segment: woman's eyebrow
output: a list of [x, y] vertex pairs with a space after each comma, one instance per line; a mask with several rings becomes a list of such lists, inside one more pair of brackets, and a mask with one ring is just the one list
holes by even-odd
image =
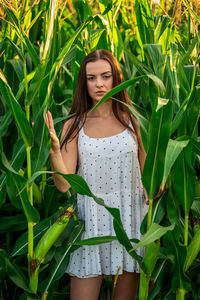
[[[102, 75], [106, 75], [104, 74], [112, 73], [112, 71], [106, 71], [102, 73], [100, 74]], [[88, 74], [90, 73], [86, 74], [88, 76], [95, 76], [95, 74]]]

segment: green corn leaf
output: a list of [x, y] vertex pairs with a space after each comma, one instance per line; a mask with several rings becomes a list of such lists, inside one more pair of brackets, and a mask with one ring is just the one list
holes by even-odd
[[0, 234], [4, 234], [10, 232], [15, 232], [24, 230], [27, 228], [27, 224], [25, 216], [22, 214], [18, 214], [14, 216], [10, 216], [2, 217], [0, 219]]
[[72, 244], [75, 245], [90, 245], [88, 246], [92, 245], [96, 245], [109, 242], [116, 240], [117, 240], [117, 237], [113, 236], [104, 236], [102, 237], [97, 237], [81, 240], [74, 243]]
[[22, 60], [20, 59], [11, 59], [7, 61], [12, 65], [12, 66], [19, 80], [20, 83], [23, 80], [24, 76], [24, 65]]
[[147, 272], [146, 275], [150, 278], [153, 271], [158, 257], [160, 246], [160, 241], [158, 241], [156, 242], [150, 243], [146, 248], [145, 252], [144, 263], [146, 267]]
[[184, 71], [183, 67], [180, 62], [177, 67], [177, 73], [180, 84], [180, 90], [183, 90], [184, 92], [185, 97], [187, 97], [187, 96], [190, 92], [190, 86], [186, 75]]
[[196, 128], [197, 128], [198, 123], [200, 116], [200, 85], [197, 85], [195, 88], [196, 91], [193, 103], [192, 104], [188, 109], [187, 112], [187, 134], [192, 137], [194, 136]]
[[[90, 238], [78, 241], [72, 244], [75, 245], [96, 245], [104, 243], [111, 242], [118, 239], [117, 238], [116, 236], [100, 236], [102, 237], [98, 237]], [[140, 241], [137, 239], [130, 239], [131, 242], [137, 243]]]
[[4, 249], [0, 249], [0, 267], [1, 265], [0, 270], [0, 280], [3, 281], [6, 277], [6, 253]]
[[46, 30], [47, 30], [46, 34], [46, 38], [43, 52], [42, 59], [43, 60], [47, 59], [49, 56], [51, 48], [51, 46], [53, 38], [54, 27], [57, 14], [58, 6], [58, 1], [56, 0], [50, 0], [49, 3], [49, 12], [47, 16], [46, 17]]
[[7, 172], [6, 182], [7, 186], [8, 195], [10, 200], [14, 206], [24, 211], [25, 214], [28, 222], [31, 222], [38, 223], [40, 217], [36, 209], [29, 202], [27, 190], [24, 189], [21, 193], [21, 191], [24, 187], [26, 184], [26, 179], [17, 174], [16, 174], [12, 172]]
[[149, 2], [148, 0], [136, 0], [135, 3], [135, 15], [137, 23], [137, 29], [139, 33], [139, 35], [138, 36], [142, 43], [142, 45], [147, 44], [153, 44], [154, 42], [154, 24], [153, 17]]
[[170, 135], [171, 122], [172, 118], [172, 104], [170, 100], [167, 105], [165, 105], [160, 109], [158, 111], [154, 110], [151, 117], [149, 133], [150, 135], [149, 150], [148, 150], [143, 172], [142, 179], [147, 192], [149, 197], [149, 199], [153, 199], [159, 191], [160, 186], [163, 177], [164, 167], [163, 161], [165, 160], [166, 150]]
[[62, 62], [61, 66], [63, 66], [67, 64], [73, 60], [76, 56], [77, 50], [77, 45], [73, 45], [75, 46], [72, 46], [70, 50], [67, 53], [64, 58]]
[[28, 284], [24, 275], [18, 266], [15, 263], [15, 266], [13, 265], [12, 264], [7, 257], [6, 254], [5, 250], [0, 249], [0, 267], [1, 265], [0, 272], [0, 279], [3, 280], [7, 274], [14, 283], [15, 285], [19, 287], [26, 292], [26, 294], [32, 298], [37, 299], [39, 299], [36, 294], [35, 294], [29, 289]]
[[21, 134], [23, 139], [26, 146], [27, 147], [31, 147], [33, 144], [33, 133], [29, 123], [28, 122], [25, 115], [20, 106], [16, 100], [11, 90], [10, 86], [9, 86], [5, 77], [1, 70], [0, 71], [0, 88], [4, 98], [7, 104], [15, 119], [17, 127], [19, 128]]
[[[12, 251], [9, 257], [10, 258], [20, 255], [26, 255], [28, 251], [28, 232], [26, 232], [20, 236], [16, 242]], [[33, 229], [34, 233], [34, 238], [33, 236], [34, 244], [37, 244], [39, 240], [50, 226], [51, 224], [51, 219], [54, 217], [52, 216], [42, 221], [38, 224], [35, 225]]]
[[12, 121], [12, 114], [9, 110], [0, 120], [0, 137], [3, 137], [7, 132], [9, 126]]
[[[21, 168], [25, 158], [25, 146], [22, 139], [17, 142], [14, 146], [11, 160], [9, 163], [3, 152], [3, 147], [1, 139], [0, 140], [0, 154], [1, 160], [0, 160], [2, 164], [6, 169], [5, 172], [8, 170], [15, 173], [16, 171], [18, 172], [20, 168]], [[6, 178], [6, 173], [3, 173], [1, 177], [0, 183], [0, 187], [1, 187], [5, 184]]]
[[19, 272], [15, 263], [15, 266], [12, 265], [10, 261], [6, 258], [6, 265], [7, 273], [9, 277], [13, 282], [16, 285], [26, 292], [26, 294], [30, 297], [34, 299], [39, 299], [37, 295], [33, 293], [29, 287], [28, 288], [28, 284], [25, 278], [25, 276], [22, 276], [21, 272]]
[[199, 202], [200, 196], [200, 182], [196, 183], [196, 194], [198, 198], [198, 200], [194, 200], [191, 207], [192, 215], [194, 216], [198, 216], [196, 217], [200, 218], [200, 200]]
[[26, 154], [26, 150], [25, 145], [22, 139], [21, 139], [17, 141], [14, 146], [13, 149], [12, 155], [10, 163], [11, 167], [12, 167], [18, 172], [23, 165], [25, 158]]
[[158, 44], [147, 44], [145, 45], [144, 46], [144, 50], [147, 51], [148, 57], [151, 59], [154, 70], [154, 72], [159, 79], [160, 77], [161, 81], [163, 77], [163, 73], [164, 63], [162, 53], [162, 45]]
[[25, 61], [25, 58], [22, 51], [21, 50], [12, 40], [7, 37], [6, 36], [6, 40], [8, 40], [12, 47], [16, 52], [18, 54], [19, 58], [21, 58], [22, 61]]
[[88, 0], [81, 1], [73, 0], [72, 0], [74, 7], [75, 8], [78, 15], [80, 19], [80, 20], [82, 23], [86, 21], [88, 17], [92, 15], [91, 5], [89, 4]]
[[127, 49], [125, 49], [125, 54], [126, 52], [128, 56], [131, 61], [137, 69], [140, 74], [142, 75], [151, 74], [153, 71], [150, 67], [141, 62], [134, 54]]
[[27, 31], [31, 31], [30, 30], [38, 20], [42, 13], [43, 13], [42, 9], [41, 11], [39, 11], [37, 15], [35, 17], [31, 22], [27, 28]]
[[115, 87], [105, 94], [99, 102], [95, 105], [91, 111], [95, 110], [98, 106], [102, 104], [104, 101], [113, 96], [124, 89], [131, 85], [135, 85], [133, 84], [135, 83], [141, 79], [145, 78], [147, 76], [142, 75], [142, 76], [137, 77], [126, 81], [122, 83]]
[[145, 266], [146, 270], [146, 273], [144, 273], [142, 269], [140, 277], [139, 294], [139, 300], [146, 300], [148, 296], [149, 284], [149, 282], [157, 260], [160, 247], [160, 242], [153, 242], [146, 247], [144, 261]]
[[155, 34], [155, 41], [157, 44], [160, 38], [163, 34], [168, 28], [168, 26], [171, 22], [171, 20], [168, 16], [164, 15], [158, 15], [160, 16], [156, 16], [156, 20], [159, 20], [158, 25], [156, 25]]
[[63, 62], [63, 61], [67, 54], [70, 50], [74, 42], [77, 37], [88, 25], [88, 24], [96, 18], [96, 16], [92, 17], [93, 16], [90, 16], [85, 23], [78, 28], [74, 34], [68, 41], [64, 47], [54, 63], [50, 72], [50, 76], [48, 88], [48, 94], [45, 100], [45, 104], [50, 96], [55, 79], [58, 72]]
[[112, 99], [117, 101], [123, 104], [128, 107], [134, 116], [135, 116], [139, 123], [141, 132], [142, 140], [145, 151], [149, 150], [148, 149], [148, 133], [149, 121], [144, 117], [135, 109], [130, 105], [119, 100], [115, 98], [111, 97]]
[[72, 188], [75, 192], [80, 194], [82, 195], [86, 195], [90, 197], [94, 196], [93, 195], [89, 188], [88, 184], [86, 182], [81, 176], [74, 174], [68, 174], [56, 173], [62, 175], [68, 182]]
[[106, 29], [98, 29], [94, 30], [92, 33], [91, 31], [90, 44], [91, 51], [94, 50], [98, 43], [100, 38], [101, 38], [102, 34], [105, 30]]
[[157, 240], [162, 236], [168, 231], [172, 231], [174, 228], [175, 224], [173, 224], [167, 227], [164, 227], [158, 224], [154, 223], [152, 223], [149, 229], [145, 234], [140, 241], [133, 249], [134, 250], [140, 247], [143, 247], [148, 245]]
[[171, 169], [175, 162], [177, 158], [183, 149], [188, 145], [189, 141], [190, 140], [180, 141], [172, 140], [170, 139], [167, 146], [165, 161], [164, 172], [163, 179], [161, 185], [163, 188], [165, 184]]
[[[174, 231], [173, 232], [169, 231], [164, 235], [162, 239], [168, 255], [170, 255], [174, 257], [174, 261], [172, 266], [171, 271], [173, 275], [172, 286], [173, 291], [176, 292], [178, 288], [179, 289], [183, 289], [188, 290], [190, 289], [190, 283], [184, 272], [183, 268], [186, 257], [186, 247], [177, 242], [175, 237], [177, 229], [176, 227]], [[178, 234], [177, 238], [179, 239], [180, 235]]]
[[[175, 98], [175, 102], [177, 105], [177, 107], [180, 107], [179, 92], [179, 85], [177, 81], [177, 75], [176, 68], [171, 65], [170, 57], [168, 55], [166, 63], [166, 74], [167, 72], [166, 79], [167, 84], [168, 82], [168, 86], [167, 90], [168, 92], [167, 96], [172, 99]], [[172, 60], [172, 55], [171, 58]]]
[[35, 72], [35, 70], [33, 71], [26, 76], [22, 81], [23, 82], [20, 82], [18, 91], [15, 98], [16, 98], [17, 102], [19, 100], [23, 93], [25, 89], [27, 83], [28, 85], [29, 83], [33, 78], [35, 75], [36, 70]]
[[34, 173], [42, 169], [42, 168], [45, 164], [48, 158], [50, 150], [51, 143], [49, 137], [49, 131], [46, 125], [44, 115], [46, 114], [46, 110], [42, 111], [44, 110], [41, 109], [38, 114], [37, 118], [34, 121], [33, 131], [34, 135], [34, 145], [31, 150], [31, 155], [32, 173]]
[[[0, 140], [0, 169], [4, 171], [5, 173], [8, 170], [12, 172], [17, 174], [17, 173], [12, 167], [6, 157], [3, 150], [3, 145], [1, 137]], [[3, 178], [1, 184], [2, 185], [3, 183]]]
[[176, 194], [176, 197], [179, 202], [182, 206], [184, 210], [185, 215], [189, 215], [189, 210], [193, 202], [195, 193], [195, 171], [193, 167], [191, 162], [192, 154], [192, 145], [188, 144], [181, 153], [177, 159], [174, 165], [173, 172], [173, 187]]
[[191, 44], [191, 46], [190, 44], [186, 53], [180, 63], [182, 67], [183, 66], [187, 64], [189, 64], [188, 62], [191, 58], [192, 53], [198, 41], [198, 36], [194, 36], [194, 38]]
[[40, 61], [38, 56], [36, 52], [34, 47], [31, 42], [27, 36], [24, 32], [21, 26], [20, 25], [18, 20], [14, 13], [11, 9], [5, 8], [6, 12], [11, 23], [14, 27], [16, 31], [16, 32], [20, 38], [24, 45], [24, 46], [28, 52], [30, 56], [31, 57], [34, 64], [36, 66], [38, 65]]
[[187, 252], [186, 259], [184, 265], [184, 271], [186, 272], [191, 265], [192, 263], [196, 258], [200, 251], [200, 225], [196, 224], [195, 227], [195, 232], [194, 236], [191, 241], [188, 247]]
[[187, 110], [187, 109], [189, 106], [193, 101], [195, 97], [195, 89], [191, 91], [191, 92], [183, 102], [180, 107], [173, 120], [171, 128], [171, 134], [173, 134], [179, 126], [183, 120], [186, 114]]
[[183, 289], [178, 289], [176, 292], [176, 300], [184, 300], [185, 299], [185, 295], [187, 292], [187, 290]]
[[47, 62], [45, 61], [41, 61], [41, 63], [36, 67], [35, 72], [33, 79], [32, 79], [29, 87], [27, 96], [25, 100], [26, 105], [29, 106], [31, 105], [37, 94], [41, 85], [42, 81], [44, 78]]

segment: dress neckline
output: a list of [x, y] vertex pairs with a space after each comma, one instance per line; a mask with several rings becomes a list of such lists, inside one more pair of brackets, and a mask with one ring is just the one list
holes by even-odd
[[85, 134], [84, 129], [82, 126], [82, 131], [83, 135], [90, 139], [101, 140], [107, 139], [111, 138], [116, 137], [124, 133], [128, 130], [130, 129], [127, 128], [120, 132], [114, 135], [109, 136], [105, 137], [101, 137], [99, 138], [95, 137], [91, 137]]

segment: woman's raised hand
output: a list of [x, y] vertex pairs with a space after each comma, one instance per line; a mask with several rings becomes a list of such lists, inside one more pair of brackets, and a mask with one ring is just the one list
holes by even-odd
[[50, 154], [59, 153], [60, 151], [60, 143], [55, 131], [54, 126], [53, 119], [50, 111], [48, 111], [45, 118], [46, 124], [49, 130], [51, 141], [51, 147]]

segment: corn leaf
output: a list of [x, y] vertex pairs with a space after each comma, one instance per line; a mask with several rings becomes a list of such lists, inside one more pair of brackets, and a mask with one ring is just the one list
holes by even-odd
[[159, 190], [160, 185], [162, 181], [164, 170], [164, 166], [163, 161], [165, 160], [166, 150], [170, 135], [170, 131], [172, 118], [172, 103], [169, 101], [167, 105], [165, 105], [160, 109], [158, 111], [154, 110], [150, 122], [150, 127], [149, 131], [150, 137], [149, 146], [142, 176], [142, 180], [148, 194], [150, 200], [155, 197]]
[[19, 80], [20, 83], [23, 80], [24, 76], [24, 67], [23, 63], [21, 59], [12, 59], [8, 60], [8, 61], [12, 66], [15, 71], [16, 74]]
[[[26, 184], [26, 179], [22, 177], [21, 176], [11, 172], [7, 172], [6, 182], [8, 195], [10, 200], [13, 205], [21, 210], [23, 210], [26, 216], [28, 222], [32, 222], [36, 223], [38, 222], [40, 217], [36, 209], [29, 202], [27, 190], [24, 189], [21, 193], [22, 187], [23, 188]], [[18, 196], [19, 191], [20, 193]]]
[[[16, 242], [12, 251], [9, 257], [10, 258], [20, 255], [24, 255], [27, 253], [28, 249], [28, 232], [25, 232], [20, 236]], [[36, 245], [42, 236], [50, 226], [51, 224], [51, 219], [54, 217], [52, 216], [42, 221], [38, 224], [35, 225], [33, 229], [34, 233], [34, 238], [33, 236], [34, 244]]]
[[47, 128], [45, 121], [44, 115], [46, 110], [44, 111], [41, 109], [39, 112], [36, 120], [34, 120], [33, 132], [34, 134], [34, 145], [31, 150], [31, 156], [32, 162], [31, 160], [32, 168], [32, 173], [34, 173], [42, 169], [47, 160], [49, 155], [51, 142], [50, 143], [49, 135], [49, 131]]
[[194, 101], [193, 101], [191, 106], [188, 108], [187, 113], [187, 135], [191, 136], [192, 138], [195, 134], [195, 131], [197, 127], [200, 115], [200, 85], [197, 85], [195, 88], [196, 92], [195, 94]]
[[38, 92], [45, 74], [46, 67], [47, 63], [46, 61], [41, 61], [41, 63], [36, 67], [34, 76], [32, 80], [31, 81], [28, 91], [28, 93], [25, 100], [26, 105], [30, 106], [34, 100]]
[[28, 286], [28, 284], [24, 276], [21, 275], [22, 273], [18, 271], [16, 264], [15, 265], [15, 266], [11, 264], [11, 263], [6, 257], [5, 260], [6, 265], [7, 273], [9, 277], [13, 282], [16, 285], [25, 291], [28, 296], [33, 298], [35, 299], [39, 299], [39, 297], [31, 291], [31, 290]]
[[6, 79], [4, 75], [0, 69], [0, 88], [4, 98], [7, 104], [15, 119], [17, 127], [19, 128], [21, 134], [23, 139], [26, 146], [27, 147], [31, 147], [33, 144], [33, 133], [29, 123], [28, 122], [25, 115], [20, 106], [16, 100], [9, 85], [8, 84]]
[[162, 53], [162, 45], [156, 44], [146, 44], [145, 46], [144, 44], [144, 49], [146, 52], [146, 54], [148, 57], [152, 62], [153, 68], [154, 68], [154, 72], [158, 78], [162, 80], [163, 78], [163, 73], [164, 63]]
[[174, 261], [172, 266], [171, 271], [173, 275], [172, 288], [174, 292], [181, 288], [182, 289], [188, 290], [190, 288], [190, 284], [188, 279], [184, 273], [183, 268], [186, 257], [186, 247], [176, 242], [175, 233], [175, 232], [168, 231], [163, 237], [162, 239], [168, 255], [172, 255], [174, 257]]
[[189, 212], [189, 210], [193, 202], [195, 193], [195, 171], [193, 167], [191, 162], [192, 156], [192, 145], [188, 144], [181, 153], [174, 164], [173, 173], [174, 178], [173, 179], [173, 187], [176, 194], [177, 199], [182, 206], [185, 214], [186, 215], [188, 216]]
[[36, 52], [34, 47], [28, 37], [24, 32], [21, 26], [20, 25], [18, 20], [14, 13], [11, 9], [5, 8], [7, 14], [11, 23], [14, 27], [16, 31], [16, 32], [21, 39], [22, 43], [23, 41], [24, 46], [28, 52], [30, 56], [31, 57], [34, 64], [36, 66], [38, 65], [40, 61], [38, 56]]
[[160, 247], [160, 241], [158, 241], [150, 244], [146, 247], [144, 261], [145, 266], [146, 270], [146, 273], [144, 273], [142, 269], [141, 273], [139, 289], [139, 300], [146, 300], [148, 296], [149, 284], [149, 282], [157, 260]]
[[137, 77], [126, 81], [120, 84], [112, 89], [103, 96], [99, 102], [95, 105], [91, 111], [95, 110], [96, 108], [109, 98], [115, 95], [116, 94], [129, 86], [134, 84], [141, 79], [145, 77], [147, 77], [143, 75], [138, 77]]
[[175, 225], [176, 224], [169, 225], [171, 226], [164, 227], [158, 224], [154, 223], [152, 223], [149, 229], [145, 234], [137, 245], [133, 247], [133, 251], [134, 250], [140, 247], [146, 246], [157, 240], [162, 236], [168, 231], [172, 231], [174, 229]]
[[27, 228], [27, 221], [24, 215], [25, 214], [18, 214], [14, 216], [9, 216], [1, 217], [0, 220], [0, 234], [5, 234], [8, 232], [17, 232], [28, 229]]
[[188, 145], [189, 141], [189, 140], [182, 141], [178, 141], [170, 139], [167, 146], [165, 161], [164, 172], [163, 179], [161, 185], [163, 188], [164, 186], [171, 169], [177, 158], [183, 149], [184, 148]]
[[200, 251], [200, 227], [199, 225], [195, 225], [196, 227], [195, 233], [188, 247], [187, 252], [186, 259], [184, 265], [184, 272], [185, 270], [186, 272], [192, 263], [196, 258]]
[[139, 31], [139, 35], [138, 35], [141, 40], [142, 44], [153, 44], [154, 42], [154, 24], [153, 17], [149, 2], [148, 0], [136, 0], [135, 3], [135, 15], [137, 23], [137, 30]]
[[63, 62], [63, 61], [67, 54], [70, 50], [73, 44], [73, 43], [79, 34], [87, 27], [89, 23], [95, 19], [97, 17], [93, 16], [95, 17], [89, 17], [85, 23], [78, 28], [74, 34], [68, 41], [57, 58], [50, 72], [50, 76], [48, 88], [48, 94], [45, 100], [45, 105], [47, 101], [51, 94], [52, 88], [57, 74]]

